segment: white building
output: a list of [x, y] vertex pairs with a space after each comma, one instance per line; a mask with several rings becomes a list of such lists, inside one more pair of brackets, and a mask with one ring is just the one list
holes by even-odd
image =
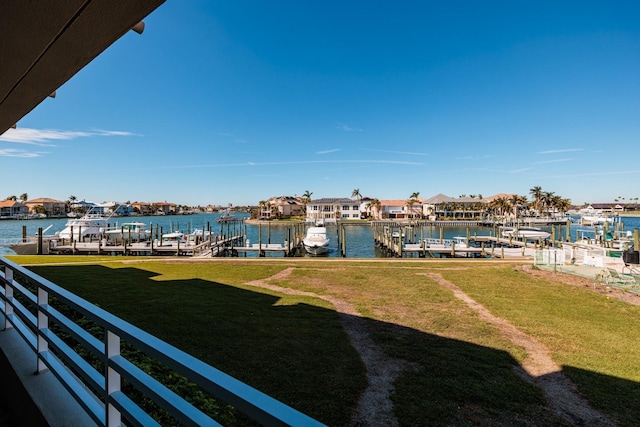
[[322, 198], [309, 201], [306, 208], [306, 217], [307, 221], [316, 223], [321, 222], [334, 222], [339, 219], [361, 219], [361, 214], [360, 209], [361, 203], [348, 198]]

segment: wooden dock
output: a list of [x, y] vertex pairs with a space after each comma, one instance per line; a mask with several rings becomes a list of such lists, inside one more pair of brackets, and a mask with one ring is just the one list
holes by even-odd
[[428, 257], [437, 258], [463, 257], [468, 258], [472, 257], [493, 258], [520, 257], [532, 257], [537, 249], [541, 248], [539, 244], [513, 238], [505, 238], [492, 235], [479, 236], [475, 235], [471, 236], [468, 231], [465, 237], [460, 236], [453, 239], [444, 239], [442, 226], [440, 230], [440, 238], [425, 238], [424, 228], [399, 224], [387, 224], [375, 224], [374, 233], [374, 244], [389, 256], [396, 257], [416, 257], [424, 258]]

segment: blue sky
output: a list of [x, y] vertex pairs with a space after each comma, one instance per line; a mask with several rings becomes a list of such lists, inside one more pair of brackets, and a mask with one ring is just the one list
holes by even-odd
[[416, 191], [420, 196], [511, 193], [526, 195], [536, 185], [579, 204], [640, 197], [640, 7], [637, 1], [321, 1], [168, 1], [145, 19], [146, 29], [141, 36], [130, 31], [58, 90], [56, 99], [47, 99], [0, 138], [0, 164], [4, 177], [1, 196], [53, 197], [64, 201], [71, 195], [90, 201], [170, 201], [181, 204], [255, 204], [272, 196], [313, 193], [312, 197], [349, 197], [357, 187], [363, 195], [385, 199], [406, 199]]

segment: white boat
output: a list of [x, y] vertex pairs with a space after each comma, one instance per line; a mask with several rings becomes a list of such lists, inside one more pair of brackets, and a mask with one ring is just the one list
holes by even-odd
[[423, 239], [422, 247], [428, 249], [435, 249], [439, 250], [456, 248], [459, 249], [463, 249], [468, 247], [467, 238], [462, 236], [456, 236], [451, 239], [443, 239], [441, 240], [437, 238], [427, 238]]
[[[34, 236], [29, 236], [25, 239], [16, 239], [7, 246], [18, 255], [36, 255], [37, 253], [38, 239], [39, 241], [38, 235]], [[49, 249], [50, 241], [56, 242], [57, 235], [53, 234], [48, 235], [44, 234], [54, 225], [51, 225], [42, 231], [42, 254], [49, 254]]]
[[529, 227], [523, 226], [521, 227], [501, 227], [501, 233], [502, 237], [509, 238], [519, 238], [529, 240], [542, 240], [546, 239], [550, 237], [550, 233], [535, 227]]
[[326, 235], [326, 227], [309, 227], [303, 240], [303, 244], [306, 252], [312, 255], [320, 255], [324, 254], [328, 252], [329, 244], [329, 240]]
[[580, 225], [603, 225], [607, 222], [611, 224], [614, 222], [614, 217], [611, 217], [600, 214], [596, 214], [592, 215], [582, 215], [580, 218]]
[[148, 240], [151, 235], [151, 230], [147, 227], [145, 223], [139, 222], [125, 222], [120, 225], [106, 230], [103, 232], [109, 241], [120, 241], [124, 240], [129, 241], [141, 241]]
[[168, 248], [166, 247], [177, 248], [178, 246], [182, 247], [186, 247], [189, 243], [187, 236], [183, 232], [179, 231], [176, 231], [168, 233], [162, 235], [160, 241], [155, 240], [155, 246], [159, 247]]
[[107, 224], [108, 219], [101, 215], [88, 212], [88, 213], [79, 218], [70, 218], [67, 222], [64, 229], [56, 233], [57, 239], [80, 242], [87, 240], [97, 240], [102, 238], [107, 227], [108, 223]]
[[613, 223], [615, 218], [611, 216], [607, 216], [603, 210], [596, 209], [589, 205], [588, 207], [578, 210], [577, 213], [580, 218], [580, 225], [604, 225], [606, 221], [611, 224]]

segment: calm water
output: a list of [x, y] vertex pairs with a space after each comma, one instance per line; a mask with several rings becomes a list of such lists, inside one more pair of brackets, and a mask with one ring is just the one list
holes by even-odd
[[[205, 227], [209, 224], [214, 232], [220, 233], [220, 225], [215, 222], [221, 214], [198, 214], [185, 216], [159, 216], [143, 217], [113, 218], [110, 224], [114, 226], [118, 223], [134, 221], [138, 221], [162, 227], [163, 231], [179, 230], [186, 233]], [[346, 258], [368, 258], [383, 257], [384, 255], [376, 250], [373, 243], [373, 229], [367, 225], [350, 225], [345, 227]], [[39, 227], [45, 229], [51, 225], [46, 234], [51, 234], [64, 228], [67, 218], [18, 221], [14, 220], [0, 220], [0, 242], [22, 237], [22, 225], [26, 225], [28, 235], [35, 235]], [[283, 225], [238, 225], [236, 230], [244, 232], [245, 226], [247, 237], [251, 243], [256, 243], [260, 240], [264, 243], [276, 243], [283, 244], [288, 233], [289, 226]], [[485, 227], [445, 227], [443, 231], [443, 238], [451, 238], [456, 236], [477, 235], [489, 235], [491, 230]], [[331, 241], [328, 257], [339, 257], [338, 242], [338, 228], [334, 226], [327, 226], [327, 234]], [[640, 217], [622, 217], [622, 222], [625, 230], [632, 230], [640, 227]], [[571, 240], [576, 239], [576, 232], [593, 235], [593, 227], [584, 227], [577, 225], [572, 225], [570, 230]], [[440, 227], [430, 227], [423, 230], [424, 237], [440, 238]], [[8, 247], [0, 246], [0, 255], [14, 254]], [[556, 229], [560, 236], [566, 236], [566, 227], [562, 226], [560, 230]], [[549, 232], [552, 227], [541, 227]], [[271, 256], [283, 257], [275, 254]]]

